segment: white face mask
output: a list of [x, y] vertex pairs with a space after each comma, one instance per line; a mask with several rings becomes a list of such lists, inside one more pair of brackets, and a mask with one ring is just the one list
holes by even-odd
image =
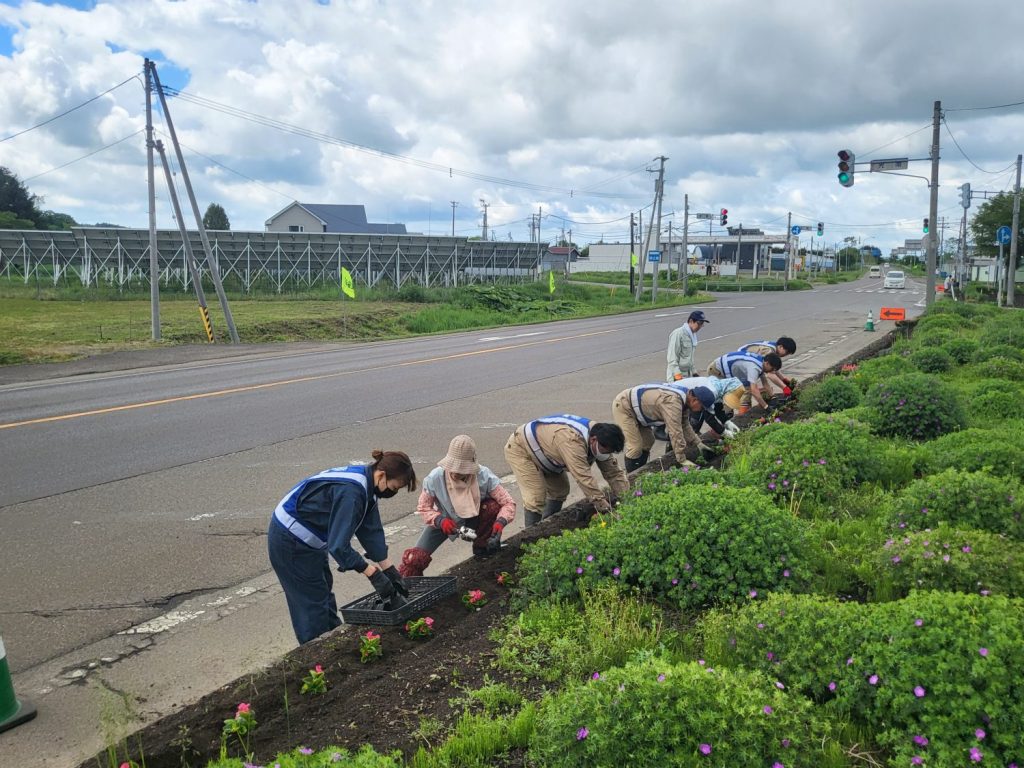
[[591, 452], [593, 456], [596, 461], [601, 462], [606, 461], [612, 458], [612, 454], [600, 453], [597, 449], [597, 444], [595, 440], [591, 445]]

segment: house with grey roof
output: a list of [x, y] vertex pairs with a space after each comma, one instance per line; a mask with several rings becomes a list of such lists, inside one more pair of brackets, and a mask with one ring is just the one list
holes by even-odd
[[367, 221], [365, 207], [361, 205], [312, 204], [295, 201], [265, 221], [266, 232], [317, 233], [329, 233], [399, 235], [407, 234], [405, 225], [398, 223], [372, 223]]

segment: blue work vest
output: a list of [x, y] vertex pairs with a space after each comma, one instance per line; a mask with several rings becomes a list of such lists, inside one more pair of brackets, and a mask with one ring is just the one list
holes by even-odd
[[733, 377], [732, 368], [733, 363], [744, 362], [754, 365], [759, 371], [763, 371], [763, 357], [756, 355], [743, 352], [731, 352], [723, 355], [718, 358], [717, 365], [725, 378]]
[[327, 548], [327, 533], [296, 518], [296, 507], [303, 490], [311, 483], [323, 481], [357, 485], [363, 489], [365, 498], [363, 518], [376, 498], [370, 493], [366, 470], [367, 464], [353, 464], [329, 469], [307, 478], [296, 484], [278, 504], [274, 513], [275, 518], [292, 534], [311, 547], [322, 550]]
[[649, 390], [659, 390], [666, 391], [679, 396], [683, 399], [685, 411], [685, 400], [689, 389], [676, 382], [670, 383], [656, 383], [641, 385], [630, 389], [630, 401], [634, 414], [642, 427], [659, 426], [664, 425], [664, 420], [654, 419], [642, 412], [642, 395]]
[[589, 441], [590, 419], [572, 414], [559, 414], [533, 420], [525, 425], [524, 434], [528, 445], [538, 462], [546, 471], [556, 474], [564, 472], [565, 466], [554, 461], [543, 452], [536, 437], [536, 426], [543, 424], [556, 424], [568, 426], [577, 431], [583, 438], [589, 453]]
[[763, 341], [756, 341], [747, 343], [742, 346], [736, 351], [747, 354], [757, 354], [748, 352], [749, 348], [754, 347], [761, 347], [766, 346], [776, 350], [776, 342], [765, 340]]

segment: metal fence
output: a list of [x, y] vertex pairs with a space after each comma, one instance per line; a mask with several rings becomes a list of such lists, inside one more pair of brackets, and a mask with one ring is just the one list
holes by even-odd
[[[398, 289], [409, 282], [425, 286], [448, 286], [502, 280], [519, 281], [537, 279], [539, 261], [547, 245], [530, 242], [468, 240], [464, 238], [403, 235], [210, 231], [208, 235], [217, 268], [225, 285], [248, 293], [256, 287], [278, 292], [339, 284], [342, 267], [351, 271], [355, 282], [369, 287], [388, 286]], [[98, 228], [77, 227], [69, 231], [0, 230], [0, 276], [32, 282], [78, 282], [85, 286], [148, 287], [150, 276], [149, 231], [144, 229]], [[157, 231], [157, 257], [161, 285], [189, 290], [191, 279], [180, 233], [176, 230]], [[187, 233], [202, 275], [209, 275], [199, 232]]]

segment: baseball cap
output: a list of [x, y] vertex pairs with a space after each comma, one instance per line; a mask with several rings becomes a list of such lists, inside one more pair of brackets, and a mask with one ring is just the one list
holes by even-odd
[[706, 387], [696, 387], [690, 390], [701, 403], [704, 409], [710, 410], [714, 407], [716, 399], [714, 395], [710, 389]]
[[708, 323], [710, 322], [706, 317], [703, 311], [698, 310], [690, 313], [687, 321], [694, 321], [702, 323]]

